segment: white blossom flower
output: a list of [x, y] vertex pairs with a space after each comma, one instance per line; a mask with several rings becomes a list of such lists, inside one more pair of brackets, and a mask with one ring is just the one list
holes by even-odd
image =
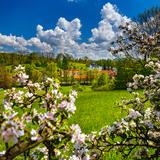
[[46, 98], [44, 99], [48, 100], [52, 98], [51, 94], [49, 93], [47, 93], [46, 96]]
[[33, 96], [33, 93], [27, 92], [25, 95], [25, 97], [30, 98]]
[[108, 126], [108, 133], [110, 134], [116, 130], [115, 126]]
[[145, 126], [146, 126], [150, 129], [153, 129], [154, 127], [153, 123], [149, 120], [145, 120], [144, 122]]
[[89, 156], [87, 153], [83, 159], [84, 160], [91, 160], [90, 154]]
[[48, 77], [46, 81], [46, 83], [53, 83], [53, 79]]
[[75, 155], [73, 155], [68, 159], [71, 160], [82, 160], [80, 158]]
[[123, 127], [127, 130], [129, 130], [128, 123], [127, 121], [122, 118], [122, 121], [121, 122]]
[[152, 109], [151, 108], [147, 108], [145, 111], [144, 118], [146, 119], [150, 119], [150, 117], [152, 114]]
[[156, 62], [155, 65], [159, 70], [160, 68], [160, 63], [158, 62]]
[[25, 69], [26, 68], [20, 65], [19, 64], [16, 68], [15, 66], [15, 71], [24, 71]]
[[7, 110], [12, 110], [12, 108], [11, 108], [13, 104], [12, 102], [9, 102], [5, 100], [3, 103], [4, 109]]
[[56, 89], [60, 88], [59, 87], [59, 84], [57, 83], [55, 83], [53, 84]]
[[22, 83], [26, 83], [29, 77], [26, 73], [20, 73], [16, 76], [18, 76], [17, 82], [18, 80], [18, 82], [24, 84]]
[[9, 121], [4, 122], [1, 127], [1, 135], [4, 141], [4, 142], [8, 143], [12, 141], [12, 142], [16, 143], [18, 142], [18, 138], [24, 135], [24, 130], [21, 128], [20, 127], [18, 124], [18, 122], [16, 123], [11, 120], [7, 120]]
[[2, 151], [0, 151], [0, 155], [3, 155], [7, 152], [4, 150]]
[[68, 103], [67, 106], [67, 108], [66, 108], [68, 112], [73, 113], [75, 112], [76, 108], [75, 104], [73, 103]]
[[57, 89], [53, 89], [55, 90], [52, 90], [52, 94], [57, 95], [58, 94], [58, 90]]
[[135, 99], [138, 104], [140, 104], [141, 103], [140, 98], [136, 97], [138, 98]]
[[72, 96], [77, 97], [77, 91], [73, 90], [72, 90], [71, 94]]
[[133, 119], [137, 119], [137, 118], [142, 116], [139, 111], [135, 111], [135, 110], [131, 108], [130, 110], [129, 108], [129, 117]]
[[31, 140], [33, 141], [37, 141], [39, 137], [38, 136], [38, 132], [37, 134], [36, 130], [32, 129], [30, 133], [31, 133]]
[[48, 113], [45, 113], [45, 117], [50, 120], [56, 120], [55, 116], [54, 118], [54, 113], [50, 112], [46, 112]]
[[61, 155], [61, 151], [57, 149], [54, 149], [54, 150], [56, 156], [60, 156]]
[[68, 102], [65, 100], [63, 100], [58, 106], [58, 108], [63, 109], [67, 107], [68, 106]]
[[73, 133], [72, 136], [71, 142], [74, 143], [76, 142], [78, 144], [82, 144], [86, 141], [85, 140], [86, 135], [81, 133], [81, 129], [80, 129], [79, 125], [73, 125], [70, 127]]
[[129, 122], [129, 126], [132, 128], [135, 128], [136, 127], [136, 123], [132, 120]]
[[19, 136], [24, 136], [24, 130], [19, 130], [18, 133]]
[[12, 142], [17, 143], [18, 141], [17, 133], [16, 133], [15, 129], [11, 127], [12, 128], [7, 128], [4, 130], [3, 130], [1, 135], [4, 141], [4, 142], [9, 143], [10, 141], [14, 141]]

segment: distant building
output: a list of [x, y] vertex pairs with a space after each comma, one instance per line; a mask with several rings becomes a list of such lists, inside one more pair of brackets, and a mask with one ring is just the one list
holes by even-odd
[[102, 66], [101, 66], [94, 64], [90, 64], [89, 69], [94, 70], [92, 69], [102, 70]]
[[114, 77], [118, 74], [113, 70], [109, 69], [111, 70], [103, 70], [99, 68], [100, 69], [94, 70], [87, 70], [71, 69], [64, 72], [66, 73], [61, 73], [63, 74], [60, 76], [64, 77], [65, 74], [67, 74], [67, 77], [71, 77], [76, 80], [84, 80], [93, 79], [97, 77], [99, 75], [103, 73], [109, 75], [109, 77], [113, 78]]

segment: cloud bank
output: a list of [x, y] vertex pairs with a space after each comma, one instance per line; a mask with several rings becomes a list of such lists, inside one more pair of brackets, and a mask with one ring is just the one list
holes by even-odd
[[[77, 58], [84, 57], [86, 56], [92, 59], [112, 58], [112, 55], [107, 50], [111, 43], [115, 39], [117, 35], [121, 34], [118, 29], [119, 25], [123, 24], [131, 20], [125, 16], [120, 15], [116, 7], [110, 3], [106, 3], [101, 10], [101, 20], [98, 25], [97, 28], [93, 28], [91, 31], [92, 35], [87, 42], [80, 42], [82, 32], [80, 30], [82, 26], [80, 21], [77, 17], [71, 21], [66, 20], [65, 18], [61, 17], [58, 21], [55, 28], [46, 30], [41, 25], [37, 25], [36, 36], [31, 38], [27, 40], [22, 37], [18, 37], [11, 35], [7, 36], [7, 35], [0, 34], [0, 51], [15, 51], [30, 52], [37, 51], [35, 52], [52, 53], [56, 54], [61, 53], [68, 53]], [[74, 0], [69, 0], [72, 1]]]

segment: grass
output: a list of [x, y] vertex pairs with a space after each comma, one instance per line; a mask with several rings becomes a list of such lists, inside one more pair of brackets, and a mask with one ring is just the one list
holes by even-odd
[[126, 91], [122, 90], [116, 91], [111, 91], [97, 92], [89, 90], [87, 90], [80, 93], [76, 101], [76, 103], [77, 109], [75, 114], [71, 119], [71, 123], [78, 123], [81, 127], [83, 132], [88, 133], [92, 131], [98, 131], [102, 127], [110, 124], [124, 115], [124, 114], [121, 113], [121, 109], [118, 107], [117, 107], [115, 103], [120, 101], [122, 97], [130, 97], [130, 94]]
[[[85, 87], [84, 91], [78, 93], [78, 97], [76, 101], [76, 105], [77, 109], [75, 114], [73, 116], [70, 121], [70, 123], [76, 123], [80, 125], [82, 129], [83, 132], [88, 133], [92, 131], [96, 131], [100, 130], [100, 128], [106, 125], [108, 125], [112, 123], [116, 120], [123, 116], [124, 114], [121, 113], [121, 109], [116, 105], [116, 103], [121, 101], [122, 97], [124, 97], [128, 98], [132, 96], [125, 90], [102, 91], [92, 91], [91, 88], [87, 87]], [[67, 93], [71, 88], [72, 87], [63, 87], [63, 91]]]

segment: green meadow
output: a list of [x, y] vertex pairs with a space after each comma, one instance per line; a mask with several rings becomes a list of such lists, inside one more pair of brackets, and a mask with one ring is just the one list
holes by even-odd
[[77, 108], [76, 112], [71, 119], [72, 124], [73, 123], [78, 123], [81, 127], [83, 132], [88, 133], [92, 131], [96, 131], [100, 130], [103, 126], [108, 125], [112, 123], [124, 115], [125, 114], [120, 111], [122, 111], [116, 104], [118, 101], [119, 103], [123, 96], [124, 97], [129, 97], [130, 95], [127, 91], [121, 90], [97, 92], [91, 90], [87, 90], [87, 91], [80, 92], [76, 101], [76, 104]]
[[[121, 109], [117, 105], [118, 102], [121, 102], [121, 99], [125, 97], [126, 98], [130, 98], [131, 94], [125, 90], [121, 90], [103, 91], [94, 91], [89, 87], [84, 87], [84, 89], [82, 92], [78, 92], [78, 96], [76, 100], [76, 105], [77, 109], [74, 115], [70, 118], [70, 123], [79, 124], [81, 127], [82, 131], [86, 133], [90, 133], [92, 131], [99, 131], [103, 126], [112, 124], [115, 121], [124, 116], [124, 114]], [[63, 87], [63, 92], [69, 92], [71, 89], [71, 87]]]

